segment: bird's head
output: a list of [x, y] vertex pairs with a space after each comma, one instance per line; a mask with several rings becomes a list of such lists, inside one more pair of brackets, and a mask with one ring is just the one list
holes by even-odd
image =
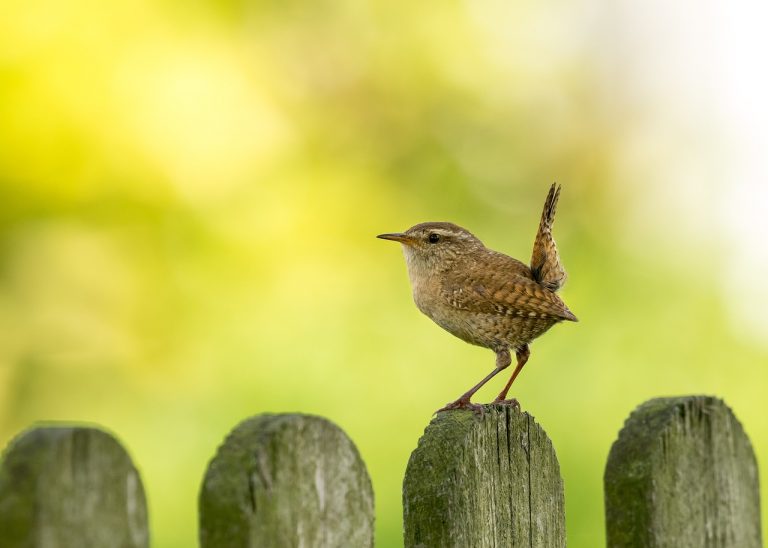
[[401, 233], [378, 234], [378, 238], [396, 241], [401, 243], [409, 268], [415, 267], [430, 270], [436, 267], [448, 266], [456, 260], [475, 251], [484, 247], [481, 241], [467, 230], [457, 225], [446, 222], [429, 222], [416, 225]]

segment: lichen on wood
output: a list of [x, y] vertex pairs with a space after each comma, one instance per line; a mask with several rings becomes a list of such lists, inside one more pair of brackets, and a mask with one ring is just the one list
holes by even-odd
[[404, 519], [404, 543], [406, 547], [491, 547], [500, 546], [523, 547], [565, 547], [565, 528], [563, 484], [555, 451], [547, 435], [530, 415], [507, 406], [489, 405], [481, 418], [471, 411], [452, 411], [440, 413], [427, 427], [408, 463], [403, 489]]
[[86, 547], [113, 548], [143, 548], [148, 546], [148, 528], [145, 495], [139, 475], [126, 451], [111, 435], [92, 427], [46, 426], [33, 428], [17, 436], [9, 445], [0, 464], [0, 545], [4, 548], [81, 548]]
[[731, 410], [719, 399], [702, 396], [685, 397], [653, 399], [641, 405], [631, 414], [611, 449], [604, 477], [607, 533], [607, 545], [612, 548], [637, 547], [710, 547], [761, 548], [759, 485], [756, 459], [750, 442]]
[[203, 482], [199, 499], [200, 519], [200, 543], [202, 548], [251, 547], [369, 547], [373, 545], [374, 505], [372, 486], [365, 465], [353, 443], [340, 428], [323, 418], [296, 414], [257, 416], [244, 421], [231, 432], [210, 463]]

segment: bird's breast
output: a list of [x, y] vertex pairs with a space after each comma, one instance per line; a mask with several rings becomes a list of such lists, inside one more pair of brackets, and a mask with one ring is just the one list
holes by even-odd
[[438, 298], [439, 294], [439, 289], [435, 279], [417, 277], [411, 279], [411, 283], [413, 299], [420, 311], [429, 316], [433, 317], [439, 304]]

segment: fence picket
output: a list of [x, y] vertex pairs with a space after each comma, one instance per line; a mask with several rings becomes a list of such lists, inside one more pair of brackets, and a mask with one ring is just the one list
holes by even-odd
[[323, 418], [296, 414], [262, 415], [244, 421], [231, 432], [210, 463], [204, 479], [199, 499], [201, 548], [252, 547], [365, 547], [373, 545], [373, 491], [365, 465], [353, 443], [340, 428]]
[[470, 411], [456, 411], [441, 413], [430, 423], [408, 463], [403, 490], [405, 547], [484, 547], [501, 546], [524, 547], [565, 547], [565, 528], [563, 486], [558, 463], [551, 441], [531, 416], [508, 406], [485, 406], [484, 416], [480, 418]]
[[47, 426], [33, 428], [22, 433], [11, 442], [5, 451], [0, 468], [0, 545], [4, 548], [80, 548], [85, 547], [146, 548], [149, 540], [145, 497], [141, 480], [127, 453], [114, 437], [98, 429], [90, 427]]
[[637, 547], [682, 547], [761, 548], [759, 484], [756, 460], [749, 440], [731, 410], [719, 399], [702, 396], [685, 397], [653, 399], [639, 406], [628, 418], [610, 452], [604, 477], [606, 513], [607, 543], [610, 548]]

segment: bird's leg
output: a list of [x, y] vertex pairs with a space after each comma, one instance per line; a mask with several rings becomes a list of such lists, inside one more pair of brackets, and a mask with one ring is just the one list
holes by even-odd
[[519, 402], [515, 399], [506, 399], [507, 394], [512, 384], [517, 376], [520, 372], [530, 356], [530, 351], [528, 346], [524, 345], [516, 351], [517, 365], [511, 376], [511, 377], [503, 389], [496, 398], [493, 403], [498, 403], [510, 405], [514, 407], [519, 407]]
[[477, 384], [455, 401], [448, 404], [442, 408], [436, 411], [436, 413], [453, 409], [470, 409], [479, 414], [483, 414], [483, 409], [482, 405], [470, 403], [471, 397], [485, 384], [498, 373], [508, 367], [511, 363], [511, 357], [509, 349], [505, 348], [497, 351], [496, 362], [496, 368]]

